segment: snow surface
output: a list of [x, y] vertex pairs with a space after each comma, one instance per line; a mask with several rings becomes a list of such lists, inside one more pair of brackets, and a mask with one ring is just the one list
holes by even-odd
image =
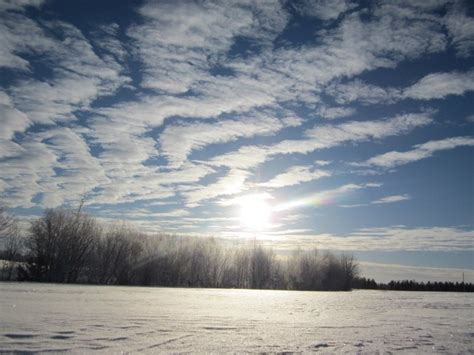
[[105, 352], [219, 352], [305, 352], [309, 351], [363, 353], [383, 352], [432, 353], [474, 353], [473, 302], [473, 294], [450, 293], [361, 291], [345, 292], [313, 292], [250, 290], [116, 287], [19, 283], [0, 283], [0, 351], [60, 351], [87, 352], [94, 350]]

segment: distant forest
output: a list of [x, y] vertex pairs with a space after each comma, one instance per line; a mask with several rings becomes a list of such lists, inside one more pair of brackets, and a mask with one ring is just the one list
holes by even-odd
[[399, 291], [422, 291], [467, 292], [474, 292], [474, 284], [462, 282], [439, 282], [437, 281], [433, 282], [429, 281], [425, 283], [423, 282], [417, 282], [413, 280], [390, 281], [389, 283], [377, 283], [374, 279], [360, 278], [356, 277], [353, 281], [353, 288], [360, 289], [386, 290]]
[[352, 256], [319, 253], [315, 250], [308, 252], [297, 252], [287, 258], [278, 257], [271, 249], [265, 248], [256, 242], [241, 247], [226, 247], [212, 238], [205, 238], [159, 235], [147, 235], [136, 231], [123, 224], [108, 226], [101, 225], [95, 218], [82, 212], [80, 207], [77, 211], [58, 208], [46, 210], [43, 216], [33, 221], [27, 235], [22, 237], [15, 218], [2, 211], [0, 224], [3, 228], [4, 243], [1, 259], [7, 260], [2, 267], [2, 279], [6, 280], [113, 285], [232, 288], [349, 291], [357, 274], [357, 264]]
[[356, 259], [348, 255], [338, 255], [328, 252], [320, 253], [316, 249], [309, 251], [296, 251], [288, 257], [277, 256], [272, 249], [266, 248], [256, 242], [241, 246], [227, 247], [212, 238], [205, 238], [164, 235], [149, 235], [140, 233], [124, 224], [106, 225], [100, 223], [93, 217], [83, 212], [80, 207], [76, 210], [59, 208], [45, 210], [43, 215], [32, 222], [27, 232], [24, 236], [16, 218], [0, 208], [0, 242], [2, 246], [0, 253], [0, 280], [115, 285], [268, 289], [323, 291], [347, 291], [353, 288], [364, 289], [441, 291], [473, 291], [474, 285], [453, 283], [419, 283], [412, 281], [393, 281], [388, 284], [378, 284], [373, 280], [359, 277]]

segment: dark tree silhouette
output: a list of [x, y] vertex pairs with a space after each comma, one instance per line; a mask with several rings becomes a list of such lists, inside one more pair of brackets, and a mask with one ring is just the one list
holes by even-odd
[[360, 278], [355, 278], [353, 287], [357, 289], [375, 289], [380, 290], [403, 291], [434, 291], [441, 292], [439, 291], [450, 292], [474, 292], [474, 284], [462, 282], [434, 282], [428, 281], [427, 283], [414, 281], [415, 280], [401, 280], [395, 281], [393, 280], [386, 284], [382, 283], [376, 283], [374, 279]]

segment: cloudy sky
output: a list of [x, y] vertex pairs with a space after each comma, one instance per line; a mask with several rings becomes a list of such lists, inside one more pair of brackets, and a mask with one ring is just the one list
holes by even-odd
[[397, 271], [409, 278], [420, 271], [436, 276], [440, 269], [459, 277], [460, 270], [474, 269], [474, 182], [474, 7], [472, 2], [435, 0], [379, 1], [321, 0], [312, 1], [242, 0], [202, 1], [89, 1], [0, 0], [0, 202], [24, 218], [39, 215], [46, 208], [75, 205], [84, 196], [87, 211], [104, 220], [127, 220], [145, 231], [218, 236], [232, 241], [257, 238], [279, 250], [313, 247], [352, 252], [373, 271], [379, 263], [399, 265]]

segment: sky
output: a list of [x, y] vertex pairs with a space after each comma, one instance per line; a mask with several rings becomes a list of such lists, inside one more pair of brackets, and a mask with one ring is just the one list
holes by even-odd
[[104, 222], [124, 220], [145, 232], [217, 237], [233, 242], [257, 239], [283, 254], [290, 250], [313, 248], [353, 253], [361, 262], [362, 269], [381, 280], [397, 271], [397, 278], [460, 279], [462, 271], [474, 280], [474, 3], [469, 1], [422, 0], [378, 1], [322, 0], [120, 1], [0, 0], [0, 203], [26, 220], [39, 216], [47, 208], [75, 206], [84, 198], [86, 211]]

